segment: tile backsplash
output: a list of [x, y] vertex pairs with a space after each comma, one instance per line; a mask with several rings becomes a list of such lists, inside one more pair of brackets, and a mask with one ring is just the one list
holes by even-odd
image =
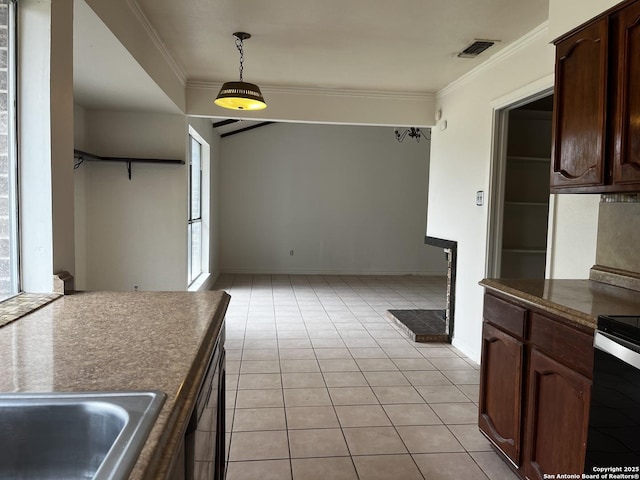
[[602, 196], [599, 208], [599, 213], [597, 239], [596, 260], [597, 265], [614, 269], [640, 274], [640, 201], [637, 194], [608, 194]]

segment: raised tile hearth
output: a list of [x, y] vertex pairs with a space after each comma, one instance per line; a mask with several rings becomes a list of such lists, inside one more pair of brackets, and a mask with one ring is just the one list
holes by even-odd
[[428, 310], [419, 309], [415, 310], [387, 310], [387, 317], [392, 320], [408, 338], [415, 342], [419, 342], [423, 343], [430, 342], [448, 342], [448, 333], [445, 320], [446, 310]]

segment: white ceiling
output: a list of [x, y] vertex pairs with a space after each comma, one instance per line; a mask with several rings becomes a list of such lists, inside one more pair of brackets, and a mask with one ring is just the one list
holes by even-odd
[[[231, 33], [244, 30], [253, 36], [245, 42], [245, 80], [266, 87], [285, 88], [292, 87], [410, 93], [433, 93], [478, 65], [487, 58], [545, 21], [548, 15], [548, 0], [267, 0], [128, 0], [140, 9], [188, 81], [220, 83], [238, 78], [239, 56]], [[74, 41], [74, 86], [76, 101], [88, 108], [125, 108], [130, 110], [175, 111], [175, 107], [83, 0], [75, 0]], [[461, 59], [455, 55], [475, 39], [494, 39], [501, 42], [474, 59]]]
[[[544, 22], [548, 16], [548, 0], [255, 0], [136, 0], [139, 5], [189, 80], [221, 82], [237, 79], [239, 58], [232, 32], [245, 31], [253, 35], [245, 44], [245, 79], [258, 85], [348, 89], [399, 92], [435, 92], [477, 65], [493, 53]], [[477, 38], [502, 40], [499, 44], [475, 59], [459, 59], [456, 54]]]

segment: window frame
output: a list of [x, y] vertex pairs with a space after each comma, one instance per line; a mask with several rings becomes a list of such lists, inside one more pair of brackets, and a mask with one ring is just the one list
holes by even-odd
[[18, 66], [17, 5], [16, 0], [7, 0], [7, 7], [7, 103], [7, 149], [8, 201], [9, 255], [9, 278], [10, 284], [9, 291], [0, 292], [0, 302], [20, 294], [22, 290], [21, 281], [19, 212], [19, 162], [17, 120], [17, 102], [18, 94], [17, 90]]
[[[204, 272], [202, 265], [203, 251], [203, 234], [202, 236], [203, 222], [203, 144], [189, 132], [189, 157], [188, 180], [188, 208], [187, 231], [187, 240], [188, 244], [187, 249], [188, 258], [187, 271], [187, 282], [190, 287]], [[199, 151], [199, 170], [198, 179], [199, 187], [198, 210], [198, 216], [194, 218], [193, 213], [193, 159], [194, 143], [198, 145]], [[197, 265], [197, 275], [194, 268], [193, 247], [193, 224], [200, 224], [200, 265]]]

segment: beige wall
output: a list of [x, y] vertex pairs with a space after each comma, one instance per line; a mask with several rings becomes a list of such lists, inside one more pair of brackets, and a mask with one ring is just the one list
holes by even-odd
[[[128, 180], [126, 163], [98, 162], [86, 162], [79, 168], [85, 170], [84, 193], [76, 189], [76, 201], [85, 205], [86, 245], [84, 250], [86, 257], [86, 283], [78, 287], [90, 290], [132, 290], [135, 283], [143, 290], [185, 290], [187, 275], [186, 261], [187, 169], [185, 165], [132, 164], [132, 179]], [[89, 152], [105, 156], [151, 158], [185, 159], [187, 134], [186, 119], [183, 115], [151, 114], [121, 112], [87, 111], [85, 115], [86, 143]], [[84, 249], [78, 248], [75, 252], [82, 253]]]
[[611, 7], [621, 2], [621, 0], [549, 0], [549, 41], [558, 37], [601, 13]]
[[425, 218], [427, 207], [425, 187], [428, 183], [429, 143], [426, 139], [419, 143], [409, 138], [399, 144], [391, 127], [292, 124], [282, 122], [221, 139], [221, 210], [222, 270], [226, 272], [363, 274], [445, 274], [446, 263], [442, 249], [424, 245]]

